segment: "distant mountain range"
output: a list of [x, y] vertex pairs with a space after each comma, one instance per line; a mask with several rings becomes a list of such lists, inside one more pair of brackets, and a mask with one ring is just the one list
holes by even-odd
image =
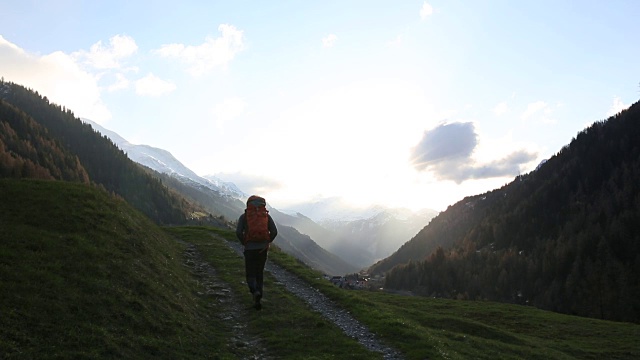
[[[248, 196], [232, 183], [225, 182], [213, 176], [201, 177], [185, 166], [168, 151], [150, 146], [132, 144], [115, 132], [111, 131], [88, 119], [81, 119], [86, 123], [110, 139], [134, 161], [164, 175], [163, 179], [166, 183], [184, 196], [201, 205], [212, 213], [221, 215], [234, 222], [244, 211], [244, 202]], [[341, 258], [324, 249], [307, 235], [302, 234], [293, 227], [279, 221], [282, 217], [277, 210], [269, 207], [279, 229], [279, 235], [276, 242], [283, 250], [316, 269], [332, 275], [352, 273], [372, 263], [361, 265]]]
[[[413, 215], [397, 210], [345, 212], [331, 204], [333, 200], [307, 205], [314, 219], [299, 212], [269, 208], [281, 232], [276, 242], [282, 249], [312, 267], [329, 274], [343, 274], [356, 271], [364, 264], [383, 258], [368, 269], [374, 278], [381, 277], [380, 286], [424, 296], [518, 303], [569, 314], [640, 323], [640, 126], [640, 102], [605, 121], [595, 122], [535, 170], [498, 189], [465, 198], [431, 219], [434, 213]], [[134, 146], [112, 133], [113, 140], [74, 116], [70, 110], [49, 102], [47, 98], [22, 86], [0, 80], [0, 176], [7, 178], [31, 178], [73, 182], [96, 188], [118, 201], [125, 201], [158, 225], [202, 224], [228, 227], [244, 209], [244, 193], [230, 184], [197, 176], [166, 151], [142, 145]], [[327, 219], [327, 210], [344, 218]], [[421, 229], [407, 241], [414, 229]], [[399, 244], [399, 249], [386, 257]]]
[[434, 210], [426, 210], [416, 213], [400, 209], [380, 209], [371, 217], [359, 219], [355, 217], [350, 220], [325, 220], [318, 223], [300, 213], [290, 215], [279, 212], [271, 215], [280, 222], [296, 228], [301, 232], [308, 235], [324, 248], [355, 265], [360, 268], [364, 268], [390, 255], [419, 231], [438, 213]]
[[[292, 245], [287, 250], [304, 249], [308, 254], [298, 253], [297, 258], [312, 259], [313, 266], [329, 273], [353, 272], [367, 267], [392, 253], [421, 229], [436, 215], [437, 211], [427, 210], [417, 213], [404, 209], [389, 209], [379, 206], [357, 208], [347, 204], [339, 198], [330, 198], [299, 205], [282, 211], [271, 208], [271, 214], [279, 225], [290, 226], [300, 233], [298, 239], [306, 244], [303, 248]], [[181, 193], [189, 193], [201, 189], [189, 198], [200, 203], [211, 212], [220, 214], [231, 220], [235, 220], [244, 210], [244, 202], [248, 196], [234, 184], [210, 175], [201, 177], [185, 166], [168, 151], [146, 145], [134, 145], [115, 132], [111, 131], [88, 119], [81, 119], [109, 138], [134, 161], [167, 176], [183, 185]], [[312, 247], [309, 240], [323, 249], [315, 251], [321, 255], [311, 256], [309, 251]], [[302, 210], [312, 214], [313, 219], [321, 219], [320, 223], [299, 212], [292, 216], [285, 213]], [[322, 265], [324, 257], [330, 265]], [[340, 258], [346, 265], [338, 265]]]
[[225, 196], [241, 199], [249, 197], [239, 189], [232, 183], [225, 182], [213, 176], [201, 177], [185, 166], [166, 150], [146, 145], [140, 145], [132, 144], [118, 134], [105, 128], [89, 119], [81, 118], [82, 121], [89, 124], [96, 130], [110, 139], [121, 149], [126, 153], [131, 160], [155, 170], [175, 177], [179, 179], [187, 179], [196, 183], [207, 187]]

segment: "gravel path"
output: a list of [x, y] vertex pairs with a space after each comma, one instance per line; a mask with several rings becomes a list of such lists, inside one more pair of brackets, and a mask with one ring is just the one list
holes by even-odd
[[[398, 351], [383, 344], [365, 326], [352, 316], [345, 310], [341, 308], [319, 291], [288, 271], [268, 260], [265, 269], [273, 275], [277, 281], [283, 284], [287, 290], [305, 301], [316, 311], [329, 320], [334, 323], [348, 336], [357, 340], [369, 350], [382, 353], [384, 354], [384, 359], [403, 359], [402, 355]], [[224, 241], [242, 257], [243, 252], [243, 248], [241, 244], [237, 242], [231, 242], [226, 240]]]
[[250, 335], [246, 329], [246, 325], [248, 321], [246, 309], [240, 304], [230, 286], [225, 282], [220, 279], [215, 270], [208, 262], [204, 260], [202, 255], [194, 245], [178, 240], [180, 242], [186, 245], [183, 264], [189, 269], [197, 280], [202, 291], [197, 294], [200, 296], [210, 297], [211, 301], [209, 307], [213, 308], [217, 311], [213, 311], [224, 323], [228, 325], [233, 335], [232, 340], [228, 345], [231, 351], [237, 356], [243, 359], [262, 360], [270, 360], [271, 358], [267, 355], [267, 351], [259, 337]]

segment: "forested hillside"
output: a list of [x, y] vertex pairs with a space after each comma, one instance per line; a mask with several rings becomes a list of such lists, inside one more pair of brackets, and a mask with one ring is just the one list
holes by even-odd
[[526, 304], [559, 312], [622, 321], [640, 322], [640, 104], [636, 103], [627, 110], [605, 121], [599, 121], [582, 131], [566, 146], [535, 171], [521, 176], [502, 188], [483, 194], [466, 198], [447, 209], [394, 254], [371, 268], [374, 273], [386, 273], [386, 287], [412, 291], [419, 295], [466, 299], [485, 299]]
[[[0, 173], [0, 177], [44, 179], [91, 183], [104, 188], [124, 199], [157, 223], [166, 225], [181, 224], [203, 224], [221, 227], [233, 227], [228, 220], [235, 221], [245, 207], [240, 200], [225, 197], [196, 183], [189, 184], [134, 162], [108, 138], [74, 116], [70, 110], [49, 102], [47, 98], [21, 86], [7, 82], [0, 82]], [[307, 236], [294, 229], [282, 226], [276, 243], [285, 251], [318, 270], [332, 274], [340, 274], [356, 271], [355, 267], [323, 249]]]
[[70, 110], [52, 103], [38, 93], [13, 83], [0, 81], [0, 97], [2, 109], [0, 121], [2, 128], [0, 163], [2, 177], [22, 177], [91, 182], [100, 186], [122, 197], [128, 202], [156, 222], [163, 224], [184, 224], [191, 206], [182, 198], [173, 194], [156, 178], [148, 174], [137, 164], [132, 161], [107, 138], [103, 137], [90, 126], [81, 122]]
[[58, 179], [69, 181], [88, 183], [89, 179], [88, 174], [76, 156], [67, 150], [51, 137], [46, 129], [14, 106], [0, 99], [0, 177], [13, 178], [33, 178], [49, 180]]

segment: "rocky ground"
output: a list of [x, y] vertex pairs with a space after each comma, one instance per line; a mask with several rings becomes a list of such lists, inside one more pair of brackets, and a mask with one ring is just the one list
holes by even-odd
[[259, 338], [255, 336], [250, 335], [246, 329], [246, 324], [248, 323], [247, 310], [236, 297], [237, 295], [233, 292], [228, 284], [220, 279], [216, 273], [216, 270], [207, 262], [203, 258], [201, 254], [194, 245], [185, 243], [187, 247], [184, 254], [185, 256], [184, 265], [188, 267], [198, 280], [203, 289], [202, 296], [208, 296], [216, 300], [209, 305], [214, 309], [214, 313], [229, 326], [233, 334], [231, 343], [229, 344], [231, 352], [235, 353], [239, 358], [246, 359], [263, 360], [272, 359], [267, 355], [267, 351]]
[[[217, 308], [216, 314], [229, 325], [233, 332], [232, 351], [244, 359], [270, 359], [264, 346], [259, 338], [250, 335], [246, 329], [247, 320], [247, 309], [242, 306], [229, 286], [217, 276], [215, 268], [205, 261], [194, 245], [188, 244], [185, 253], [185, 264], [201, 282], [204, 289], [203, 295], [215, 297], [218, 301], [210, 306]], [[355, 339], [368, 349], [372, 351], [383, 353], [385, 359], [402, 359], [401, 353], [381, 343], [371, 331], [346, 311], [338, 306], [323, 294], [303, 281], [293, 274], [269, 261], [266, 266], [266, 270], [270, 273], [292, 293], [307, 302], [311, 308], [339, 327], [346, 335]], [[242, 257], [242, 247], [240, 243], [224, 241]]]

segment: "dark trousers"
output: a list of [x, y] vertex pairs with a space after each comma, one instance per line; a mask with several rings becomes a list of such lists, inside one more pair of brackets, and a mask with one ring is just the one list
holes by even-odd
[[246, 281], [251, 293], [258, 291], [262, 294], [264, 294], [263, 289], [264, 268], [266, 263], [268, 250], [266, 249], [260, 249], [256, 250], [245, 250], [244, 253], [245, 263]]

